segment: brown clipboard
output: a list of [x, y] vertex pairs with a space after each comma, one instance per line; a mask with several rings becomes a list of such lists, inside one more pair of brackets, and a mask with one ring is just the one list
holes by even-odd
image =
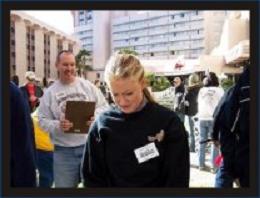
[[91, 117], [94, 116], [95, 106], [95, 102], [89, 101], [67, 101], [66, 103], [65, 118], [71, 122], [73, 123], [73, 127], [71, 128], [67, 131], [64, 132], [68, 133], [79, 134], [84, 134], [88, 133], [89, 127], [88, 125], [87, 127], [87, 121], [90, 120]]

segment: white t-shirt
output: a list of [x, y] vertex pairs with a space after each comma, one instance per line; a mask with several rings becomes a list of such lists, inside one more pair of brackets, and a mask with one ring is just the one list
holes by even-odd
[[215, 109], [219, 102], [221, 98], [224, 94], [224, 90], [222, 88], [218, 87], [204, 87], [200, 89], [198, 96], [198, 112], [197, 116], [198, 116], [200, 120], [213, 120], [213, 114]]

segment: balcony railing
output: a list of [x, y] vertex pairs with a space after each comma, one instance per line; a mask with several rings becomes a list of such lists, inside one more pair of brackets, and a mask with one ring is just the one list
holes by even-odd
[[185, 25], [185, 26], [176, 27], [170, 26], [169, 31], [170, 32], [177, 32], [186, 31], [190, 30], [190, 26], [189, 25]]
[[193, 39], [203, 39], [204, 38], [204, 34], [197, 34], [195, 35], [190, 35], [190, 38]]
[[149, 43], [157, 43], [168, 42], [168, 38], [158, 38], [156, 39], [151, 39], [150, 38]]

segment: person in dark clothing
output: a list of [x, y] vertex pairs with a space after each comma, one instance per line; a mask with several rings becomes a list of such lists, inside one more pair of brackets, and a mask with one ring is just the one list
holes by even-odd
[[30, 114], [29, 106], [24, 99], [20, 90], [14, 83], [10, 82], [10, 100], [11, 98], [10, 105], [10, 124], [11, 132], [10, 130], [11, 136], [10, 134], [11, 139], [10, 146], [11, 147], [10, 152], [11, 156], [10, 163], [11, 187], [36, 187], [36, 175], [35, 171], [36, 167], [35, 156], [35, 145], [33, 131], [33, 126]]
[[189, 138], [190, 152], [195, 152], [195, 144], [194, 125], [194, 116], [197, 114], [198, 110], [198, 104], [197, 100], [199, 91], [202, 85], [201, 84], [198, 75], [194, 73], [189, 76], [189, 81], [187, 89], [185, 96], [185, 115], [189, 116], [188, 117], [189, 125]]
[[249, 70], [250, 69], [246, 68], [235, 85], [228, 90], [218, 107], [214, 113], [213, 134], [212, 138], [215, 142], [215, 144], [220, 145], [220, 149], [223, 156], [223, 161], [220, 171], [217, 175], [216, 179], [216, 183], [217, 187], [232, 187], [223, 177], [224, 172], [227, 175], [229, 180], [231, 176], [234, 179], [238, 178], [241, 187], [249, 187], [249, 115], [249, 108], [250, 96], [249, 91], [250, 87], [249, 80]]
[[46, 77], [43, 77], [42, 82], [43, 88], [47, 88], [48, 86], [48, 82]]
[[11, 81], [17, 86], [19, 86], [19, 77], [16, 75], [12, 76], [12, 77]]
[[35, 76], [34, 72], [30, 71], [28, 71], [25, 76], [26, 76], [27, 81], [26, 85], [22, 86], [21, 89], [22, 92], [24, 97], [28, 102], [30, 109], [31, 113], [32, 112], [39, 106], [39, 99], [43, 94], [43, 92], [41, 88], [35, 84]]
[[173, 81], [175, 89], [174, 94], [174, 110], [181, 120], [183, 122], [184, 122], [185, 114], [185, 89], [183, 81], [183, 78], [179, 76], [176, 76]]
[[[212, 139], [213, 139], [216, 146], [219, 147], [219, 143], [220, 133], [222, 133], [222, 137], [220, 138], [224, 139], [226, 137], [223, 137], [227, 135], [231, 132], [230, 131], [226, 131], [225, 126], [227, 122], [225, 120], [229, 120], [228, 115], [229, 114], [225, 113], [225, 108], [228, 108], [227, 103], [234, 89], [234, 86], [231, 86], [225, 93], [215, 110], [213, 116], [214, 117], [213, 124], [213, 128]], [[230, 172], [226, 170], [229, 165], [226, 163], [228, 159], [228, 157], [227, 156], [224, 162], [224, 159], [223, 159], [216, 173], [215, 182], [215, 187], [218, 188], [232, 188], [234, 179]], [[233, 146], [233, 142], [229, 145], [229, 146]], [[223, 133], [224, 131], [225, 129], [225, 133]]]
[[188, 138], [183, 124], [174, 112], [154, 102], [146, 86], [144, 75], [144, 70], [137, 57], [127, 54], [116, 54], [111, 58], [106, 67], [105, 74], [105, 79], [111, 92], [115, 105], [111, 105], [109, 109], [101, 114], [94, 122], [89, 131], [89, 135], [86, 143], [82, 169], [85, 187], [189, 187], [189, 174], [190, 168], [189, 157]]

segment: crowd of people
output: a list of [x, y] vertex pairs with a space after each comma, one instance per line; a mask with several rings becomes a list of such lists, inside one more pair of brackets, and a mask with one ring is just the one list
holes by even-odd
[[[249, 110], [249, 72], [247, 68], [237, 83], [225, 92], [219, 85], [219, 80], [214, 72], [206, 72], [202, 79], [197, 73], [191, 74], [186, 80], [181, 76], [176, 76], [173, 81], [174, 91], [174, 106], [171, 110], [157, 103], [148, 89], [148, 84], [143, 67], [136, 55], [115, 53], [107, 63], [104, 74], [105, 82], [98, 81], [94, 83], [76, 76], [76, 66], [74, 53], [64, 49], [57, 56], [55, 65], [59, 74], [58, 79], [49, 83], [44, 79], [42, 88], [35, 83], [35, 74], [30, 71], [26, 73], [27, 83], [19, 88], [19, 80], [14, 77], [10, 83], [11, 100], [11, 187], [33, 187], [76, 188], [81, 182], [85, 188], [92, 187], [177, 187], [188, 188], [190, 177], [190, 152], [195, 152], [196, 143], [194, 126], [197, 118], [199, 134], [198, 167], [201, 171], [206, 169], [205, 161], [206, 143], [211, 142], [211, 170], [217, 171], [215, 187], [232, 187], [234, 181], [238, 180], [241, 187], [249, 187], [249, 122], [246, 116]], [[67, 132], [74, 126], [72, 121], [66, 118], [66, 107], [67, 101], [90, 101], [95, 102], [95, 114], [84, 123], [90, 127], [88, 131], [79, 134]], [[240, 141], [233, 140], [228, 142], [227, 137], [235, 134], [240, 137]], [[230, 144], [237, 145], [239, 151], [230, 149]], [[185, 128], [185, 116], [188, 120], [189, 126]], [[233, 111], [228, 111], [226, 106], [231, 106]], [[221, 159], [220, 163], [216, 163], [216, 159]], [[240, 159], [235, 155], [240, 155]]]

